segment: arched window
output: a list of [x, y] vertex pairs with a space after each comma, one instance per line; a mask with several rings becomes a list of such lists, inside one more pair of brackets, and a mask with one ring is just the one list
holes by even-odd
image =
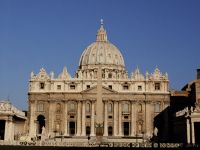
[[75, 111], [75, 103], [74, 102], [70, 102], [69, 105], [69, 111]]
[[86, 103], [86, 112], [89, 113], [91, 109], [90, 107], [90, 103]]
[[123, 112], [128, 113], [129, 111], [129, 104], [128, 103], [124, 103], [123, 106]]
[[61, 104], [59, 103], [57, 103], [56, 108], [56, 113], [60, 113], [61, 111]]
[[112, 113], [112, 104], [110, 103], [108, 103], [108, 113]]

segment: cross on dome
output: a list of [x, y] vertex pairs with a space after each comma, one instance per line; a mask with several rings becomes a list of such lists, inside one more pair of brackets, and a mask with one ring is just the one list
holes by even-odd
[[103, 19], [100, 20], [101, 25], [100, 28], [97, 33], [97, 37], [96, 41], [99, 42], [107, 42], [107, 35], [106, 31], [103, 26]]

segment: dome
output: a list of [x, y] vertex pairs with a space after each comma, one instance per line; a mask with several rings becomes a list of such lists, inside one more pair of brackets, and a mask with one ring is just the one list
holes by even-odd
[[103, 26], [103, 22], [101, 20], [101, 26], [97, 33], [97, 37], [96, 41], [89, 45], [83, 52], [81, 56], [79, 64], [79, 68], [81, 68], [84, 66], [91, 66], [100, 64], [106, 66], [115, 66], [124, 68], [125, 66], [123, 57], [121, 53], [118, 48], [107, 40], [107, 36], [106, 31]]

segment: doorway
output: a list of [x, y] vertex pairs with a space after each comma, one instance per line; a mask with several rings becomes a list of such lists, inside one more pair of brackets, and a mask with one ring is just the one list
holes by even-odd
[[45, 117], [43, 115], [39, 115], [37, 118], [38, 124], [38, 134], [41, 134], [43, 129], [44, 126], [45, 128]]
[[89, 136], [90, 134], [90, 126], [87, 126], [86, 129], [86, 135]]
[[5, 130], [5, 120], [0, 120], [0, 140], [4, 140]]
[[124, 136], [129, 136], [129, 122], [123, 122], [124, 130]]
[[109, 126], [108, 129], [108, 136], [112, 136], [113, 134], [113, 130], [112, 126]]
[[69, 123], [69, 127], [70, 135], [73, 136], [75, 135], [75, 122], [74, 121], [70, 121]]

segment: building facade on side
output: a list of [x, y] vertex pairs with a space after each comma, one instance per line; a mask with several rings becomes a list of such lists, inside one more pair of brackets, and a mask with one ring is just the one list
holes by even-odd
[[25, 115], [25, 112], [23, 112], [15, 107], [8, 101], [0, 101], [0, 140], [10, 141], [17, 140], [20, 136], [25, 134], [28, 132], [26, 124], [27, 118]]
[[171, 139], [175, 142], [185, 143], [192, 144], [200, 144], [200, 69], [197, 69], [197, 78], [194, 80], [185, 85], [182, 89], [182, 91], [175, 91], [171, 93], [171, 121], [171, 131], [172, 135]]
[[52, 71], [49, 75], [42, 67], [38, 74], [31, 73], [31, 76], [29, 81], [28, 102], [29, 108], [28, 112], [29, 126], [29, 135], [33, 137], [42, 135], [43, 129], [45, 129], [45, 134], [46, 138], [51, 138], [57, 136], [68, 136], [72, 138], [83, 138], [89, 136], [93, 138], [100, 137], [107, 139], [127, 137], [140, 137], [144, 139], [148, 139], [153, 135], [154, 129], [154, 117], [160, 112], [169, 106], [170, 100], [168, 74], [162, 74], [157, 67], [151, 75], [147, 72], [145, 76], [141, 74], [138, 68], [132, 73], [130, 79], [128, 76], [123, 57], [121, 53], [117, 47], [108, 41], [106, 31], [103, 26], [102, 22], [97, 34], [96, 41], [89, 45], [83, 52], [80, 58], [79, 66], [74, 77], [69, 74], [66, 67], [65, 67], [60, 75], [56, 77]]

